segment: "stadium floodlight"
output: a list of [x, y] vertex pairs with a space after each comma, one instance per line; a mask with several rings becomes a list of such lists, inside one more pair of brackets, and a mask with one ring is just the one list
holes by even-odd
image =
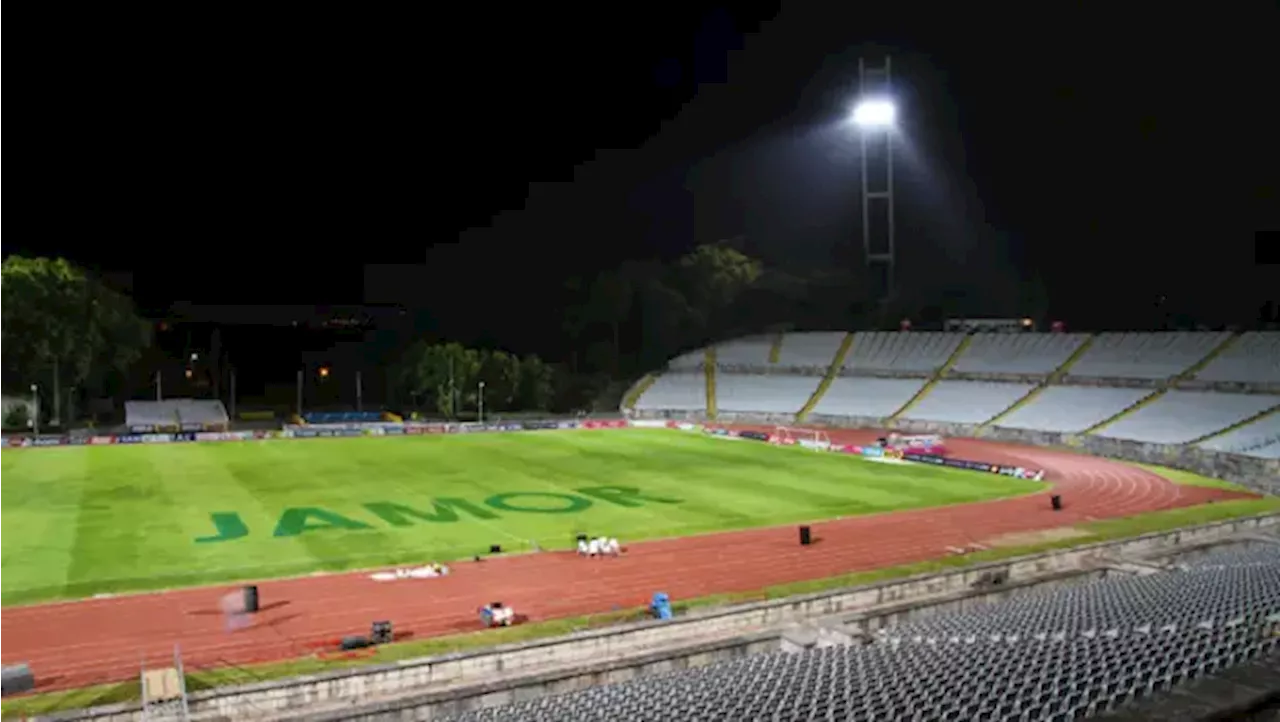
[[896, 106], [891, 100], [880, 98], [870, 98], [859, 101], [854, 109], [852, 118], [855, 125], [864, 128], [886, 128], [891, 127], [895, 124], [896, 116]]

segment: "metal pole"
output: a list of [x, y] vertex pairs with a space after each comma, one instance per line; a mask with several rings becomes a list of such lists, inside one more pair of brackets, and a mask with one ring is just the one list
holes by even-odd
[[296, 413], [299, 418], [302, 418], [303, 404], [303, 389], [304, 387], [303, 370], [299, 369], [297, 372], [296, 391]]
[[484, 412], [484, 394], [485, 382], [481, 380], [478, 384], [478, 422], [483, 424], [484, 418], [483, 416]]
[[162, 372], [158, 369], [155, 374], [156, 399], [157, 403], [163, 400], [162, 391]]
[[236, 375], [234, 369], [230, 369], [229, 383], [230, 395], [230, 416], [234, 419], [236, 415]]
[[59, 360], [55, 357], [53, 360], [53, 404], [51, 412], [51, 426], [61, 426], [60, 418], [62, 403], [61, 404], [60, 373], [60, 369]]
[[362, 372], [357, 370], [355, 375], [356, 391], [356, 402], [357, 412], [362, 412]]
[[38, 391], [38, 384], [32, 384], [30, 388], [32, 395], [33, 408], [32, 421], [33, 435], [38, 436], [40, 432], [39, 424], [40, 422], [40, 413]]

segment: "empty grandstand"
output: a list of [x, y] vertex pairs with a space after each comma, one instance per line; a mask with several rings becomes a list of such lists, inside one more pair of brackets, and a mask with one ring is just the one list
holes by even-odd
[[1105, 437], [1165, 444], [1179, 444], [1194, 441], [1280, 405], [1280, 396], [1171, 390], [1094, 433]]
[[834, 379], [826, 392], [810, 412], [815, 415], [884, 418], [894, 413], [908, 402], [926, 383], [922, 378], [897, 379], [862, 377], [839, 377]]
[[1243, 334], [1207, 364], [1196, 374], [1196, 378], [1207, 381], [1264, 384], [1280, 384], [1280, 332], [1276, 331], [1248, 332]]
[[[706, 384], [704, 375], [700, 373], [666, 373], [659, 377], [641, 396], [636, 402], [635, 409], [642, 411], [650, 410], [697, 411], [706, 409]], [[701, 360], [701, 352], [697, 353]]]
[[699, 719], [706, 720], [1050, 720], [1064, 722], [1113, 710], [1176, 686], [1280, 651], [1280, 546], [1268, 545], [1245, 551], [1228, 550], [1203, 556], [1178, 570], [1143, 576], [1115, 576], [1063, 590], [1035, 592], [959, 613], [946, 614], [880, 630], [864, 644], [762, 654], [700, 668], [467, 713], [451, 719], [462, 721]]
[[217, 400], [177, 399], [158, 401], [129, 401], [125, 403], [126, 424], [131, 430], [144, 431], [176, 429], [191, 430], [226, 430], [229, 423], [229, 416], [222, 402]]
[[731, 341], [716, 345], [716, 361], [718, 365], [725, 367], [761, 367], [767, 365], [774, 339], [766, 336], [759, 336]]
[[1130, 407], [1151, 393], [1149, 389], [1093, 387], [1085, 386], [1049, 386], [1038, 395], [1010, 413], [998, 422], [1002, 427], [1064, 433], [1080, 432], [1092, 427]]
[[1090, 337], [1086, 334], [1021, 334], [987, 333], [974, 335], [971, 344], [955, 363], [953, 370], [958, 373], [995, 374], [1046, 375], [1053, 372], [1065, 363]]
[[1231, 337], [1230, 332], [1165, 332], [1161, 333], [1104, 333], [1097, 336], [1089, 348], [1073, 366], [1070, 373], [1075, 376], [1103, 378], [1152, 379], [1150, 380], [1171, 378], [1188, 371], [1222, 347]]
[[822, 378], [814, 376], [785, 375], [731, 374], [722, 372], [717, 374], [716, 385], [717, 409], [721, 412], [758, 412], [774, 414], [794, 414], [802, 408], [812, 395]]
[[1198, 444], [1201, 448], [1228, 453], [1233, 453], [1262, 458], [1280, 459], [1280, 410], [1276, 410], [1260, 418], [1231, 430], [1204, 440]]
[[847, 334], [843, 332], [815, 332], [811, 333], [789, 333], [783, 337], [777, 364], [781, 367], [824, 370], [831, 365], [840, 346]]
[[867, 332], [856, 334], [851, 350], [844, 361], [844, 368], [853, 372], [866, 371], [884, 371], [925, 374], [934, 372], [943, 366], [964, 339], [964, 334], [958, 333], [920, 332], [905, 333], [883, 332]]
[[982, 381], [945, 380], [938, 383], [925, 395], [903, 413], [902, 418], [958, 423], [980, 424], [1002, 412], [1035, 388], [1033, 384], [1006, 383]]

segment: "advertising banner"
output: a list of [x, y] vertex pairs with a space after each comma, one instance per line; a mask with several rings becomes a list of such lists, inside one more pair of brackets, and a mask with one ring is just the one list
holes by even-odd
[[674, 422], [670, 422], [663, 420], [658, 420], [643, 419], [639, 420], [631, 421], [631, 426], [637, 428], [675, 428]]
[[403, 435], [407, 433], [406, 427], [400, 426], [389, 426], [384, 428], [384, 434], [389, 435]]
[[167, 443], [173, 440], [173, 436], [166, 434], [145, 434], [140, 438], [140, 443], [156, 444], [159, 443]]
[[121, 435], [116, 437], [117, 443], [124, 444], [132, 444], [141, 443], [143, 438], [141, 435], [135, 434], [130, 434], [126, 435]]
[[1031, 470], [1021, 467], [1005, 466], [978, 461], [952, 458], [926, 454], [919, 454], [907, 453], [903, 458], [909, 461], [1004, 475], [1018, 478], [1040, 480], [1044, 479], [1044, 472], [1040, 470]]
[[237, 441], [256, 438], [252, 432], [247, 433], [243, 432], [196, 432], [194, 436], [193, 440], [198, 442], [215, 441]]
[[560, 428], [560, 422], [552, 421], [529, 421], [522, 425], [525, 430], [552, 430]]
[[6, 448], [11, 446], [10, 438], [6, 437], [0, 437], [0, 448]]
[[89, 443], [92, 445], [108, 445], [116, 443], [116, 437], [112, 436], [94, 436], [90, 438]]
[[37, 437], [32, 440], [32, 445], [36, 447], [43, 447], [67, 445], [69, 441], [68, 437], [58, 436], [60, 437]]
[[749, 431], [741, 431], [734, 434], [729, 434], [742, 438], [766, 442], [770, 441], [770, 436], [768, 433], [759, 431], [747, 430]]

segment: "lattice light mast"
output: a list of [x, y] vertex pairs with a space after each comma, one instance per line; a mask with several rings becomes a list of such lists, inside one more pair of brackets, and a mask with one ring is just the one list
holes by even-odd
[[862, 221], [862, 233], [865, 261], [885, 299], [891, 297], [894, 291], [895, 237], [893, 137], [896, 129], [896, 106], [892, 92], [890, 59], [886, 57], [880, 67], [870, 67], [865, 60], [859, 60], [859, 93], [852, 120], [857, 128], [860, 146]]

